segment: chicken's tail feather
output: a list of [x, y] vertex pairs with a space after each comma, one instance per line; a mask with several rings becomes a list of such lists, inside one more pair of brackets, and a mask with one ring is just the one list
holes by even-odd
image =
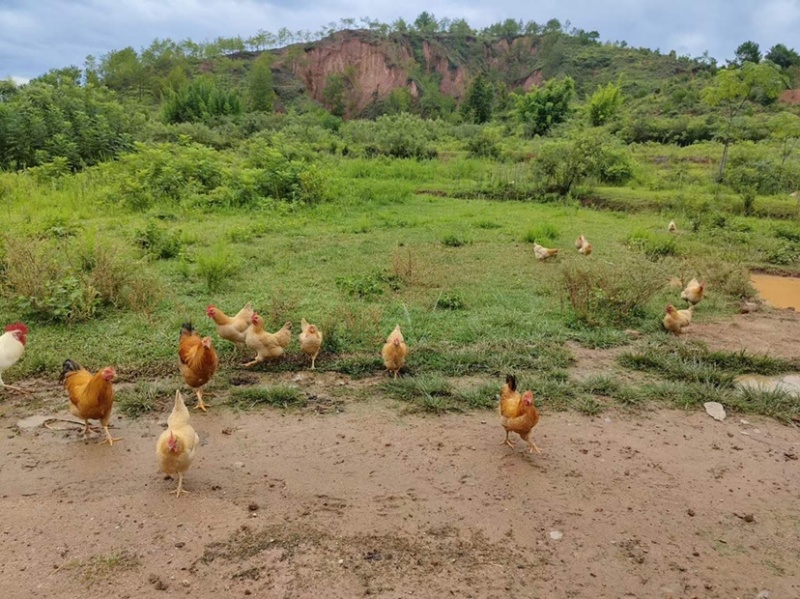
[[516, 377], [512, 374], [507, 374], [506, 377], [506, 383], [511, 391], [516, 391], [517, 381], [516, 382]]
[[69, 373], [73, 372], [77, 372], [83, 369], [77, 362], [70, 359], [66, 359], [62, 367], [62, 371], [59, 378], [59, 382], [63, 382]]
[[182, 324], [181, 332], [181, 336], [192, 335], [195, 333], [193, 326], [191, 322], [186, 322]]

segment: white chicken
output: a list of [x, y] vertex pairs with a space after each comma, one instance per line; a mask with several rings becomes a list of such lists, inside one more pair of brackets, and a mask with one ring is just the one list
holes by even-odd
[[535, 242], [533, 247], [535, 256], [537, 260], [545, 260], [554, 256], [560, 251], [556, 248], [547, 248], [542, 246]]
[[4, 334], [0, 336], [0, 389], [4, 388], [22, 392], [27, 392], [23, 389], [5, 384], [2, 379], [2, 373], [16, 364], [22, 357], [25, 349], [28, 331], [26, 325], [22, 323], [15, 323], [6, 326]]
[[184, 474], [191, 465], [200, 442], [200, 438], [189, 423], [190, 414], [185, 405], [182, 394], [177, 390], [173, 409], [167, 421], [168, 429], [162, 432], [157, 442], [156, 451], [159, 460], [160, 470], [169, 475], [178, 474], [178, 486], [176, 490], [170, 491], [178, 496], [190, 493], [183, 489], [182, 483]]

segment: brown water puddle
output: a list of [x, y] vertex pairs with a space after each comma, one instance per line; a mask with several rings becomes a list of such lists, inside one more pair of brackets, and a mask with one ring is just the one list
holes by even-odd
[[792, 308], [800, 310], [800, 278], [779, 276], [763, 274], [751, 274], [751, 281], [762, 299], [766, 301], [773, 307], [782, 309], [787, 308]]
[[768, 376], [752, 374], [738, 376], [735, 381], [741, 386], [756, 389], [761, 389], [769, 391], [781, 388], [787, 391], [795, 393], [800, 393], [800, 374], [789, 374], [781, 376]]

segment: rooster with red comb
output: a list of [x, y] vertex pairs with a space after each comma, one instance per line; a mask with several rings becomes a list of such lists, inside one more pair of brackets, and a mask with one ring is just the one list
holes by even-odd
[[0, 389], [4, 388], [22, 392], [28, 392], [23, 389], [5, 384], [2, 379], [2, 373], [16, 364], [21, 358], [24, 352], [27, 338], [28, 330], [25, 324], [21, 323], [16, 323], [6, 326], [4, 335], [0, 335]]

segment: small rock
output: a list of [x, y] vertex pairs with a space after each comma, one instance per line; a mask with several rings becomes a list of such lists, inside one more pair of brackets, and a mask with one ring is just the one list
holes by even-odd
[[190, 585], [190, 581], [185, 579], [181, 581], [181, 584], [185, 587], [189, 587]]
[[749, 425], [750, 423], [750, 422], [744, 419], [740, 419], [740, 423], [743, 425]]
[[232, 434], [234, 431], [234, 429], [230, 427], [226, 427], [221, 431], [223, 435], [232, 435]]
[[694, 517], [696, 514], [695, 510], [694, 510], [691, 508], [690, 507], [687, 511], [687, 513], [690, 517]]
[[796, 453], [792, 451], [786, 451], [788, 452], [784, 452], [784, 457], [788, 460], [798, 460], [798, 457]]
[[240, 461], [236, 461], [238, 462], [234, 462], [234, 467], [238, 468], [242, 468], [244, 467], [244, 463]]
[[187, 544], [184, 542], [177, 542], [176, 544], [175, 542], [175, 547], [180, 549], [181, 548], [182, 548]]
[[724, 408], [719, 402], [707, 402], [703, 404], [707, 413], [713, 418], [718, 421], [721, 421], [725, 419], [726, 415]]
[[756, 599], [770, 599], [771, 595], [771, 593], [767, 590], [762, 590], [757, 594]]
[[248, 589], [247, 589], [243, 592], [245, 593], [243, 594], [248, 596], [252, 594], [252, 592]]
[[549, 536], [552, 540], [561, 540], [563, 537], [563, 532], [556, 530], [552, 530], [554, 531], [550, 531]]
[[158, 575], [150, 574], [148, 581], [153, 585], [156, 590], [164, 591], [168, 589], [168, 584], [163, 581]]
[[734, 514], [738, 517], [744, 521], [748, 523], [751, 523], [755, 522], [755, 518], [753, 514], [751, 513], [746, 513], [741, 515], [737, 514]]
[[256, 511], [259, 509], [259, 505], [257, 503], [253, 502], [251, 502], [248, 506], [249, 511]]

